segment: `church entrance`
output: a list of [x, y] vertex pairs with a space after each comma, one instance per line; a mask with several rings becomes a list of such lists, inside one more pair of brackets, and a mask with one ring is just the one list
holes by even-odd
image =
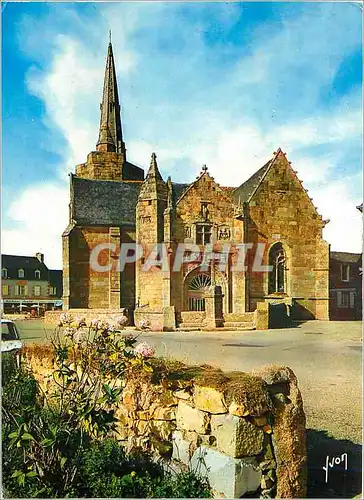
[[211, 279], [209, 275], [201, 273], [194, 276], [188, 281], [188, 285], [187, 289], [188, 293], [187, 295], [188, 301], [188, 311], [205, 311], [205, 300], [204, 295], [205, 289], [211, 285]]

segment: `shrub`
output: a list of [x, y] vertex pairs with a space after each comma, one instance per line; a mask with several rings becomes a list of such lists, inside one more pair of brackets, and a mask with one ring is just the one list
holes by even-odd
[[83, 484], [78, 491], [78, 495], [87, 497], [130, 498], [206, 498], [211, 497], [211, 492], [207, 483], [190, 471], [179, 473], [174, 476], [169, 472], [165, 471], [162, 466], [155, 463], [146, 455], [126, 455], [124, 451], [116, 441], [108, 439], [101, 442], [94, 443], [90, 449], [85, 452], [80, 470]]

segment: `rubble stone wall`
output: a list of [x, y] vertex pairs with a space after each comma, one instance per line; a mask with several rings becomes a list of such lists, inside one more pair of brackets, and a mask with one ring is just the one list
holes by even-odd
[[[121, 382], [123, 389], [122, 402], [117, 409], [118, 429], [116, 436], [125, 446], [128, 451], [139, 450], [149, 451], [157, 458], [162, 458], [180, 469], [191, 467], [198, 473], [207, 476], [216, 497], [238, 498], [247, 494], [263, 498], [304, 498], [306, 494], [306, 460], [305, 417], [302, 400], [296, 377], [290, 368], [272, 365], [256, 371], [251, 374], [236, 372], [227, 374], [211, 367], [188, 367], [180, 373], [171, 373], [155, 382], [147, 374], [131, 375]], [[43, 346], [38, 357], [36, 348], [25, 350], [25, 358], [45, 392], [52, 382], [49, 376], [53, 366], [51, 356]]]
[[[97, 319], [110, 321], [114, 321], [123, 315], [129, 317], [129, 313], [125, 308], [115, 309], [91, 309], [82, 308], [78, 309], [70, 309], [67, 311], [75, 320], [78, 316], [80, 318], [84, 318], [88, 325], [92, 320]], [[44, 317], [44, 323], [51, 325], [57, 325], [60, 320], [60, 316], [65, 313], [61, 309], [56, 311], [46, 311]]]

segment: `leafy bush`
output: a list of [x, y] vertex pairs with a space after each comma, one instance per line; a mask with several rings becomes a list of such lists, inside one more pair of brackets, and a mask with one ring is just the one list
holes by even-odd
[[78, 491], [79, 496], [93, 497], [124, 498], [204, 498], [211, 497], [209, 485], [203, 479], [199, 478], [191, 471], [179, 473], [174, 476], [160, 465], [155, 463], [146, 455], [126, 455], [124, 451], [116, 441], [108, 439], [101, 442], [94, 443], [89, 450], [85, 452], [80, 470], [80, 474], [83, 484]]

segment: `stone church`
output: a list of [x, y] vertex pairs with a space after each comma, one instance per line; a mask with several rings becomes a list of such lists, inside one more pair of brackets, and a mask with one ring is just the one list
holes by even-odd
[[[209, 326], [243, 327], [253, 320], [254, 311], [283, 304], [292, 317], [298, 319], [328, 319], [329, 301], [329, 245], [321, 235], [326, 222], [322, 218], [282, 150], [278, 149], [264, 166], [239, 186], [220, 186], [204, 165], [194, 182], [184, 184], [174, 183], [171, 179], [163, 180], [158, 167], [156, 154], [152, 154], [148, 172], [129, 162], [123, 136], [117, 82], [111, 41], [108, 47], [102, 101], [100, 107], [100, 125], [96, 151], [89, 152], [86, 162], [77, 166], [70, 178], [69, 224], [62, 236], [63, 244], [64, 309], [87, 309], [112, 312], [125, 308], [136, 322], [143, 319], [157, 329], [190, 328], [205, 325], [208, 316], [216, 319]], [[158, 242], [163, 247], [167, 264], [155, 261], [145, 269], [145, 263]], [[185, 248], [181, 266], [173, 266], [182, 243]], [[119, 266], [122, 245], [127, 247], [128, 263]], [[140, 258], [129, 259], [137, 245], [144, 250]], [[91, 264], [96, 255], [97, 267]]]

